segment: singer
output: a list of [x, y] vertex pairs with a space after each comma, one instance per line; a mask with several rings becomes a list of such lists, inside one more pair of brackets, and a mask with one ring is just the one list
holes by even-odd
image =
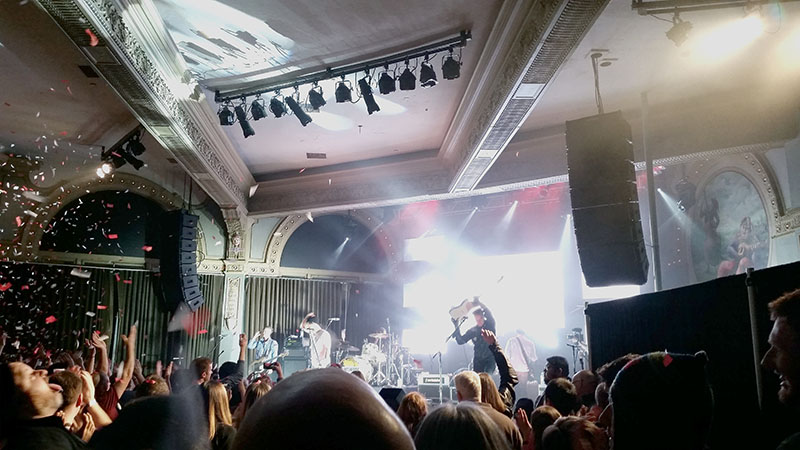
[[472, 312], [477, 324], [462, 334], [459, 327], [461, 323], [458, 319], [452, 319], [455, 329], [453, 336], [458, 344], [462, 345], [471, 340], [474, 348], [473, 365], [473, 370], [478, 373], [485, 372], [493, 375], [496, 368], [496, 362], [487, 342], [482, 337], [482, 330], [488, 330], [495, 334], [496, 326], [495, 320], [490, 310], [480, 301], [479, 297], [474, 297], [471, 307], [479, 307]]
[[271, 338], [273, 331], [271, 327], [267, 326], [263, 330], [256, 333], [250, 341], [247, 346], [248, 349], [255, 350], [255, 356], [256, 360], [252, 363], [254, 365], [266, 363], [272, 363], [276, 361], [278, 357], [278, 342]]
[[302, 321], [299, 328], [309, 336], [310, 368], [324, 368], [331, 366], [331, 337], [330, 333], [321, 327], [316, 321], [316, 316], [313, 312], [309, 312]]

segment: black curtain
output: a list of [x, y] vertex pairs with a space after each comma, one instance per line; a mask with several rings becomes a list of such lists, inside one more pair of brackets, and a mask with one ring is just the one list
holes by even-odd
[[[703, 349], [709, 356], [708, 372], [715, 398], [715, 414], [710, 441], [713, 448], [739, 448], [743, 442], [759, 442], [762, 448], [774, 448], [786, 433], [789, 413], [777, 403], [778, 382], [776, 377], [762, 369], [764, 401], [763, 411], [759, 413], [755, 383], [754, 364], [745, 276], [738, 275], [671, 290], [637, 296], [633, 298], [589, 305], [586, 310], [592, 367], [596, 369], [606, 362], [630, 352], [641, 353], [664, 350], [680, 353], [693, 353]], [[800, 287], [800, 262], [756, 271], [753, 276], [757, 291], [757, 322], [759, 327], [760, 359], [768, 347], [766, 343], [772, 325], [768, 317], [767, 304], [785, 292]]]
[[347, 340], [356, 347], [361, 347], [364, 340], [371, 333], [375, 333], [380, 328], [391, 329], [392, 333], [399, 335], [405, 324], [399, 321], [402, 304], [402, 286], [387, 284], [358, 283], [350, 286], [350, 299], [347, 317]]

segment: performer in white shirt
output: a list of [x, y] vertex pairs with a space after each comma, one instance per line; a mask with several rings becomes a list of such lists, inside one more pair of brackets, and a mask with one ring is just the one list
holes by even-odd
[[316, 316], [313, 311], [305, 316], [300, 325], [300, 329], [309, 335], [309, 340], [310, 364], [311, 368], [324, 368], [331, 366], [331, 346], [332, 342], [330, 333], [321, 327], [316, 321]]
[[[519, 379], [519, 383], [516, 388], [517, 392], [517, 398], [524, 398], [522, 397], [535, 398], [538, 394], [537, 390], [537, 385], [534, 368], [534, 363], [538, 360], [534, 342], [525, 335], [524, 331], [518, 329], [515, 336], [509, 339], [505, 347], [506, 352], [511, 364], [517, 373]], [[529, 377], [530, 372], [534, 374], [534, 377]], [[529, 387], [529, 382], [535, 385]]]

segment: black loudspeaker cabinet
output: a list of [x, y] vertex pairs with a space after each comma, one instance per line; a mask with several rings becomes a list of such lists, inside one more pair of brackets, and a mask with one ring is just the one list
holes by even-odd
[[406, 395], [405, 391], [401, 388], [382, 388], [379, 393], [379, 394], [384, 400], [390, 408], [392, 408], [396, 413], [402, 400]]
[[646, 284], [649, 265], [644, 240], [638, 202], [635, 171], [633, 163], [633, 147], [630, 125], [623, 119], [621, 111], [566, 122], [567, 157], [571, 200], [578, 251], [586, 284], [592, 287], [625, 284]]
[[204, 299], [200, 288], [197, 270], [196, 252], [197, 248], [197, 230], [198, 216], [192, 215], [183, 210], [165, 212], [162, 239], [161, 270], [161, 284], [165, 300], [169, 309], [174, 311], [180, 303], [184, 303], [194, 312], [202, 306]]

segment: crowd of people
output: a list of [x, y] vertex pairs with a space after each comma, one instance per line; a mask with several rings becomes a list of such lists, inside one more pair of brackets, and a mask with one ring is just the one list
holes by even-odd
[[[662, 352], [624, 355], [595, 370], [582, 370], [571, 376], [566, 359], [557, 356], [548, 358], [544, 373], [546, 387], [539, 398], [515, 398], [516, 373], [492, 331], [483, 328], [481, 336], [499, 372], [499, 384], [487, 372], [461, 371], [454, 378], [457, 401], [434, 406], [418, 391], [406, 394], [395, 411], [361, 378], [335, 367], [299, 371], [284, 379], [281, 364], [274, 364], [277, 378], [245, 379], [246, 335], [239, 335], [239, 359], [214, 368], [210, 359], [200, 357], [183, 369], [157, 363], [154, 372], [145, 376], [136, 357], [136, 325], [121, 337], [125, 358], [117, 368], [111, 365], [104, 336], [93, 334], [84, 353], [67, 352], [53, 356], [47, 367], [31, 367], [25, 360], [0, 363], [0, 450], [33, 449], [250, 449], [273, 448], [327, 449], [592, 450], [672, 449], [699, 450], [706, 448], [714, 409], [713, 395], [707, 376], [708, 356], [702, 351], [692, 355]], [[768, 305], [774, 323], [762, 365], [780, 376], [779, 400], [788, 406], [800, 406], [800, 289], [777, 299]], [[783, 441], [778, 450], [800, 448], [800, 432]]]

